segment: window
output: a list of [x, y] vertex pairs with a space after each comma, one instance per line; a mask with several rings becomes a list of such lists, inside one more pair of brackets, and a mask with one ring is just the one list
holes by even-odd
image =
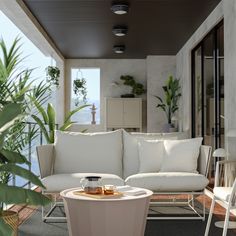
[[[72, 110], [84, 104], [94, 104], [94, 105], [96, 109], [95, 120], [96, 124], [100, 124], [100, 68], [72, 68], [71, 71], [71, 102], [70, 109]], [[79, 124], [91, 124], [92, 120], [91, 107], [87, 107], [72, 116], [72, 121], [73, 121]], [[76, 92], [75, 89], [75, 81], [83, 82], [82, 83], [86, 90], [83, 92]]]

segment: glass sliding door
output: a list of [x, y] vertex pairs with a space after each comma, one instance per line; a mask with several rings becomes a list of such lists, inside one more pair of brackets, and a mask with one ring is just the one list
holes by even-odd
[[[213, 150], [220, 147], [224, 147], [224, 45], [224, 34], [223, 21], [213, 29], [192, 51], [192, 137], [203, 137], [203, 143], [212, 146]], [[211, 168], [210, 177], [214, 177], [215, 164], [213, 161]]]

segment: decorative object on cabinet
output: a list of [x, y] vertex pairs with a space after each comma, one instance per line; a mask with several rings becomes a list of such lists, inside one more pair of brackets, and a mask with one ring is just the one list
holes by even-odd
[[119, 128], [134, 129], [138, 129], [140, 132], [142, 129], [142, 99], [140, 98], [106, 98], [106, 129], [115, 129]]
[[179, 108], [178, 103], [179, 99], [181, 96], [180, 90], [181, 88], [179, 82], [180, 84], [180, 80], [178, 79], [174, 79], [173, 76], [169, 76], [169, 77], [166, 82], [166, 85], [162, 87], [164, 92], [164, 99], [163, 99], [159, 96], [155, 96], [159, 101], [159, 102], [156, 107], [159, 108], [165, 112], [167, 119], [167, 121], [168, 123], [164, 125], [164, 131], [169, 133], [172, 128], [175, 128], [172, 122], [172, 118], [178, 110]]
[[145, 91], [143, 84], [139, 83], [136, 82], [133, 76], [127, 75], [122, 75], [120, 78], [120, 80], [122, 80], [124, 85], [130, 86], [132, 89], [131, 93], [129, 94], [125, 94], [120, 96], [123, 97], [131, 98], [129, 97], [135, 97], [135, 95], [142, 95]]

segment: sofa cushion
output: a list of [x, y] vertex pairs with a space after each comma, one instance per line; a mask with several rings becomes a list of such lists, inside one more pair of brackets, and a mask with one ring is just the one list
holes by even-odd
[[71, 173], [82, 173], [95, 172], [113, 174], [117, 175], [122, 177], [122, 130], [117, 130], [117, 131], [101, 133], [91, 133], [65, 132], [56, 131], [55, 153], [54, 174]]
[[162, 164], [163, 157], [164, 153], [164, 146], [163, 141], [157, 140], [140, 140], [138, 144], [139, 148], [139, 163], [140, 161], [139, 169], [139, 173], [155, 172], [159, 172], [161, 168]]
[[202, 138], [192, 138], [194, 139], [176, 140], [164, 140], [165, 155], [163, 159], [163, 163], [162, 165], [161, 172], [190, 172], [197, 173], [198, 158], [202, 141]]
[[108, 184], [115, 185], [117, 186], [124, 185], [124, 180], [119, 177], [119, 176], [111, 174], [95, 173], [73, 173], [71, 174], [57, 174], [46, 177], [42, 179], [42, 183], [44, 184], [46, 188], [46, 192], [59, 192], [69, 188], [81, 187], [80, 180], [85, 177], [88, 176], [101, 176], [103, 180], [101, 180], [103, 185]]
[[214, 187], [213, 191], [215, 196], [218, 198], [227, 202], [229, 202], [230, 196], [232, 192], [232, 187]]
[[129, 133], [124, 130], [123, 131], [123, 142], [124, 146], [123, 163], [124, 178], [137, 173], [139, 172], [139, 167], [138, 146], [138, 142], [141, 140], [156, 140], [175, 139], [179, 139], [179, 133], [175, 133], [174, 135], [164, 135], [161, 133], [139, 133], [137, 132]]
[[197, 174], [197, 173], [175, 172], [161, 172], [157, 173], [142, 173], [130, 176], [125, 180], [126, 185], [130, 185], [130, 186], [146, 188], [155, 192], [170, 192], [168, 191], [176, 192], [181, 191], [179, 192], [188, 191], [196, 191], [203, 190], [207, 185], [209, 181], [208, 180], [204, 175]]
[[139, 140], [144, 140], [159, 139], [161, 138], [161, 134], [155, 134], [150, 135], [142, 133], [136, 133], [130, 134], [124, 130], [123, 131], [123, 146], [124, 150], [123, 157], [123, 170], [124, 178], [125, 178], [131, 175], [135, 174], [139, 172], [139, 168], [138, 143]]

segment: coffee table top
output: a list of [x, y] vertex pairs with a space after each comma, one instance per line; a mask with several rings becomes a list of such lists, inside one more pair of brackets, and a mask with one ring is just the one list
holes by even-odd
[[153, 192], [147, 189], [141, 188], [136, 188], [132, 187], [136, 190], [142, 190], [145, 192], [144, 194], [136, 195], [129, 196], [124, 194], [123, 196], [117, 197], [111, 197], [99, 199], [94, 198], [87, 196], [77, 195], [73, 193], [76, 191], [82, 190], [82, 188], [75, 188], [67, 189], [61, 192], [60, 195], [64, 198], [74, 199], [88, 201], [124, 201], [137, 199], [150, 197], [151, 196], [153, 195]]

